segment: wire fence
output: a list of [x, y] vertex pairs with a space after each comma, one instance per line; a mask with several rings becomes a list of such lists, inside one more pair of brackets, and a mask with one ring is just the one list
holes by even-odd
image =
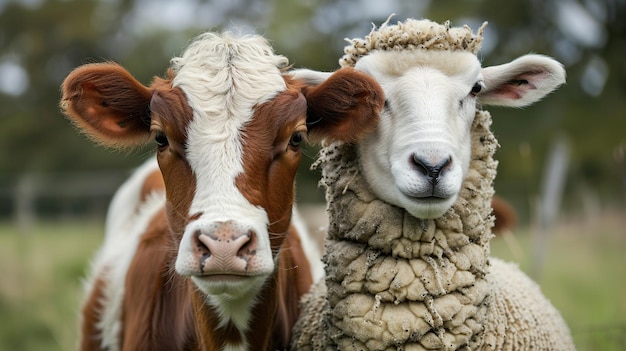
[[99, 172], [55, 173], [29, 173], [18, 176], [0, 175], [0, 220], [9, 221], [14, 221], [21, 233], [27, 233], [39, 219], [67, 219], [91, 217], [98, 218], [103, 218], [111, 198], [115, 191], [129, 175], [131, 171], [121, 170], [112, 171], [108, 170]]

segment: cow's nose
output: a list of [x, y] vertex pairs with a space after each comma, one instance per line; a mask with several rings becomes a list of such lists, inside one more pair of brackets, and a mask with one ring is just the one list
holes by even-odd
[[232, 221], [217, 222], [205, 229], [197, 230], [194, 234], [195, 253], [200, 266], [199, 269], [201, 273], [206, 275], [219, 274], [245, 274], [250, 258], [256, 255], [257, 245], [257, 236], [254, 230], [246, 227], [238, 225]]

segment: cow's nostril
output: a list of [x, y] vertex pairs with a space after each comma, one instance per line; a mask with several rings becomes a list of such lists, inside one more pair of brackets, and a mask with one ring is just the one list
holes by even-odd
[[202, 235], [204, 235], [201, 230], [196, 230], [194, 233], [194, 241], [196, 250], [198, 255], [204, 258], [206, 256], [207, 258], [211, 256], [211, 252], [209, 248], [201, 238]]
[[204, 235], [199, 229], [194, 232], [194, 245], [196, 252], [196, 257], [198, 257], [199, 263], [200, 272], [204, 273], [204, 268], [206, 263], [211, 257], [211, 251], [207, 245], [201, 240], [201, 236]]
[[241, 248], [238, 250], [237, 255], [239, 257], [245, 258], [256, 254], [257, 246], [257, 236], [254, 230], [248, 230], [248, 233], [241, 235], [248, 238], [248, 240], [242, 244]]

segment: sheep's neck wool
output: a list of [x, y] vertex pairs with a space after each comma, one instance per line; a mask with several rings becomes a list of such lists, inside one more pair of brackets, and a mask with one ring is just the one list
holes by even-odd
[[427, 349], [455, 349], [460, 346], [482, 343], [489, 288], [485, 278], [492, 222], [490, 200], [493, 194], [492, 182], [495, 177], [497, 164], [492, 157], [498, 145], [489, 128], [491, 121], [488, 112], [479, 111], [473, 123], [473, 151], [469, 174], [464, 182], [458, 200], [445, 215], [437, 219], [424, 220], [413, 217], [404, 210], [377, 199], [360, 175], [356, 147], [346, 144], [334, 144], [323, 149], [315, 166], [322, 170], [321, 184], [325, 186], [330, 224], [325, 255], [327, 298], [330, 309], [329, 323], [327, 332], [334, 344], [341, 349], [385, 350], [389, 347], [419, 345]]

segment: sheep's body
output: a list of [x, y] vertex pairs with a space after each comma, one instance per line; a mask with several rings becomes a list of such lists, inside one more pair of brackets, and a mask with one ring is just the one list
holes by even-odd
[[[541, 294], [537, 286], [514, 266], [489, 258], [489, 243], [493, 221], [490, 207], [497, 164], [493, 157], [498, 145], [489, 128], [492, 119], [487, 111], [477, 111], [471, 127], [471, 155], [469, 167], [456, 200], [443, 216], [433, 219], [418, 219], [404, 209], [380, 200], [364, 176], [359, 145], [333, 144], [323, 149], [315, 166], [322, 170], [321, 184], [325, 186], [330, 222], [325, 247], [326, 280], [319, 282], [303, 300], [301, 316], [294, 330], [292, 350], [512, 350], [525, 349], [548, 350], [570, 350], [574, 348], [568, 328], [556, 310]], [[473, 36], [469, 28], [452, 29], [427, 21], [407, 21], [403, 26], [417, 33], [419, 45], [393, 31], [384, 33], [385, 25], [377, 32], [373, 31], [366, 41], [354, 40], [340, 62], [344, 65], [351, 65], [373, 48], [395, 50], [393, 43], [399, 42], [402, 47], [425, 49], [433, 46], [440, 50], [461, 49], [476, 53], [482, 37]], [[419, 29], [434, 29], [430, 35]]]
[[490, 258], [490, 266], [487, 278], [489, 283], [492, 303], [488, 309], [485, 336], [484, 350], [574, 350], [574, 345], [568, 328], [560, 314], [554, 307], [543, 295], [538, 285], [522, 272], [517, 265], [505, 262], [496, 258]]
[[[486, 278], [490, 285], [492, 303], [487, 311], [483, 344], [476, 350], [573, 350], [574, 348], [569, 331], [559, 313], [543, 296], [538, 286], [514, 265], [495, 258], [490, 258], [490, 271]], [[328, 351], [340, 349], [331, 339], [331, 310], [327, 296], [327, 288], [323, 281], [315, 285], [309, 294], [305, 295], [301, 303], [305, 308], [294, 330], [292, 350], [321, 350]], [[366, 348], [359, 348], [355, 342], [342, 350], [369, 350]], [[390, 349], [401, 349], [400, 345], [393, 345]], [[401, 345], [407, 351], [412, 347]]]

